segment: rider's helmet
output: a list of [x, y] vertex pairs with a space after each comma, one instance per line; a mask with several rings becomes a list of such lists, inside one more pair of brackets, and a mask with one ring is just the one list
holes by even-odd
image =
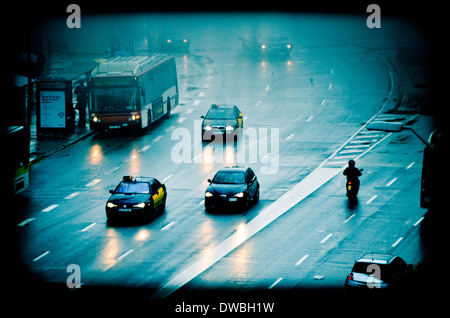
[[348, 165], [350, 167], [355, 167], [355, 161], [353, 160], [349, 160]]

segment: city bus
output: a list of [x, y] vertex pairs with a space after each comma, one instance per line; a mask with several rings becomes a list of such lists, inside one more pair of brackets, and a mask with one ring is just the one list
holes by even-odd
[[92, 72], [88, 82], [90, 129], [102, 131], [124, 129], [145, 130], [155, 121], [163, 117], [169, 118], [171, 111], [178, 105], [178, 86], [175, 61], [173, 56], [162, 54], [158, 54], [151, 56], [126, 56], [114, 57], [99, 64]]

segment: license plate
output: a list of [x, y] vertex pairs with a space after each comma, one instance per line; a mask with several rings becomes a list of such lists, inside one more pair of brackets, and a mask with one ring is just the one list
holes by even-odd
[[231, 202], [235, 201], [233, 202], [237, 201], [237, 198], [229, 198], [229, 201]]
[[108, 127], [110, 128], [108, 129], [119, 129], [122, 127], [118, 125], [112, 125]]
[[119, 208], [118, 211], [121, 212], [131, 212], [131, 208]]

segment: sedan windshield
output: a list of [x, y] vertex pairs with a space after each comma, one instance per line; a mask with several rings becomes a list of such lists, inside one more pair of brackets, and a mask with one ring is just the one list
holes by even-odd
[[207, 119], [236, 119], [234, 112], [235, 111], [231, 108], [211, 108], [208, 112], [205, 117]]
[[129, 194], [140, 193], [144, 194], [149, 193], [149, 184], [146, 182], [121, 182], [114, 192], [116, 193]]
[[245, 183], [245, 176], [244, 172], [226, 172], [222, 171], [224, 172], [218, 172], [214, 178], [213, 181], [214, 183], [227, 184], [241, 184]]

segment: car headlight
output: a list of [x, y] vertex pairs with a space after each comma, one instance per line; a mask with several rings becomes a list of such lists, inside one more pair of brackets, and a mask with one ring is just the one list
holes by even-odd
[[206, 192], [205, 195], [205, 197], [212, 197], [213, 195], [214, 194], [210, 192]]
[[230, 131], [234, 129], [231, 125], [227, 125], [226, 128], [227, 131]]
[[138, 203], [140, 204], [133, 205], [133, 207], [138, 208], [144, 208], [145, 207], [145, 203]]
[[245, 195], [243, 194], [245, 193], [241, 192], [236, 194], [235, 193], [234, 197], [241, 198]]
[[108, 208], [112, 208], [117, 207], [117, 205], [111, 202], [107, 202], [107, 206]]
[[213, 128], [209, 125], [208, 125], [204, 127], [205, 132], [206, 131], [209, 131]]

